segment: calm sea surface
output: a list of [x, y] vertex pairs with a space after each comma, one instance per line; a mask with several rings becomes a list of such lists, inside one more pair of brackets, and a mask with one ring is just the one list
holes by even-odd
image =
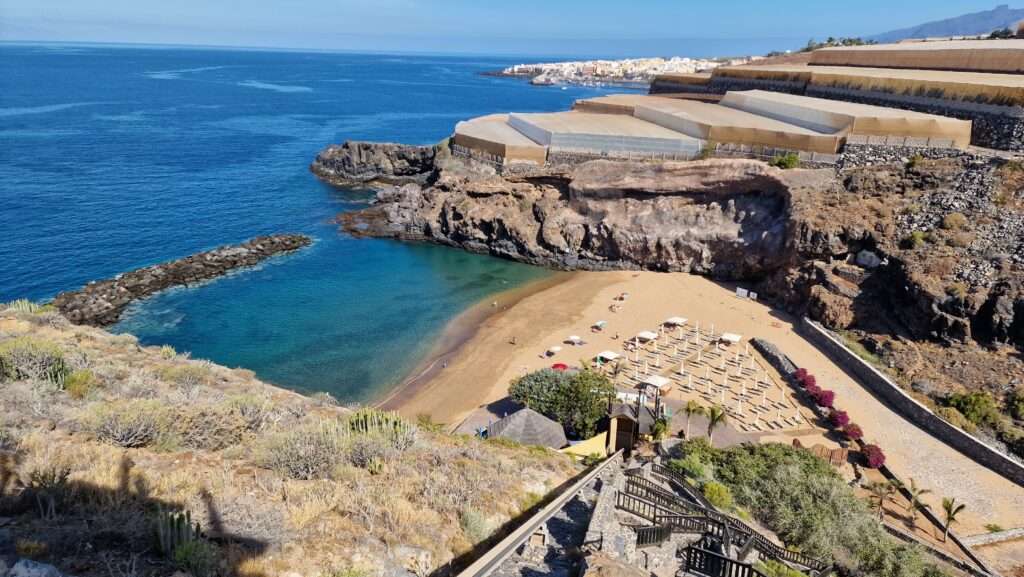
[[367, 191], [334, 189], [318, 182], [306, 168], [321, 147], [350, 138], [429, 144], [448, 136], [457, 120], [498, 111], [547, 111], [567, 108], [574, 99], [598, 94], [599, 89], [531, 87], [519, 81], [478, 75], [513, 62], [507, 59], [74, 46], [0, 45], [0, 302], [23, 297], [40, 300], [120, 272], [269, 233], [303, 232], [317, 239], [312, 248], [198, 287], [168, 291], [135, 306], [114, 330], [132, 333], [148, 344], [167, 344], [225, 365], [248, 367], [270, 382], [305, 391], [329, 391], [345, 401], [365, 401], [405, 378], [450, 319], [481, 298], [547, 275], [543, 270], [443, 248], [348, 238], [328, 222], [337, 213], [366, 206]]

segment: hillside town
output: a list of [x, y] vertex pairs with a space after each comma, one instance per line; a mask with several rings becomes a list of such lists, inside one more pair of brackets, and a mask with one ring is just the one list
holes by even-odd
[[533, 85], [561, 85], [566, 84], [590, 86], [612, 84], [648, 84], [656, 77], [663, 74], [682, 74], [709, 71], [720, 66], [746, 64], [761, 57], [744, 58], [699, 59], [684, 57], [658, 58], [622, 59], [618, 60], [594, 60], [525, 64], [518, 64], [504, 69], [499, 75], [530, 77]]

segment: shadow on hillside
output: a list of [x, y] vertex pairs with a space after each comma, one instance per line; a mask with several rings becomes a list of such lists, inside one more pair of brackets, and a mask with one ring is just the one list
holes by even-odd
[[[48, 473], [61, 470], [57, 467], [46, 467], [41, 475], [18, 474], [22, 459], [19, 453], [0, 452], [0, 515], [15, 518], [5, 527], [11, 534], [6, 548], [0, 535], [0, 555], [14, 553], [15, 544], [28, 540], [44, 544], [45, 552], [34, 555], [35, 560], [51, 564], [80, 576], [109, 575], [112, 567], [137, 557], [138, 566], [164, 567], [173, 570], [173, 563], [159, 553], [156, 538], [156, 521], [159, 511], [184, 511], [183, 504], [156, 498], [145, 478], [131, 475], [134, 465], [127, 453], [122, 455], [116, 474], [117, 486], [113, 488], [71, 479], [62, 482]], [[203, 488], [199, 496], [203, 504], [202, 510], [191, 510], [192, 519], [200, 524], [203, 539], [220, 546], [219, 555], [227, 575], [237, 575], [243, 564], [262, 555], [270, 547], [268, 542], [226, 531], [218, 504], [213, 495]], [[247, 566], [246, 577], [263, 577]]]

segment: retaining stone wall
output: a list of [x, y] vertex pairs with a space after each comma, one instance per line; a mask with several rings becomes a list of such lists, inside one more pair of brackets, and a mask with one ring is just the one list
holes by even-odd
[[858, 381], [913, 423], [982, 465], [1002, 475], [1017, 484], [1024, 485], [1024, 466], [1004, 454], [944, 420], [903, 391], [899, 386], [844, 346], [839, 340], [815, 322], [804, 318], [798, 327], [799, 333], [826, 353], [834, 362], [857, 377]]
[[977, 158], [977, 156], [958, 149], [948, 148], [934, 148], [864, 144], [853, 144], [848, 142], [844, 148], [837, 165], [838, 170], [850, 167], [857, 167], [896, 163], [905, 163], [916, 156], [930, 160], [946, 158]]

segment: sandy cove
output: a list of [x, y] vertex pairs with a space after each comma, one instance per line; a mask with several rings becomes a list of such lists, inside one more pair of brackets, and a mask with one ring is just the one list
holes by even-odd
[[[985, 532], [984, 523], [996, 523], [1006, 527], [1016, 527], [1024, 517], [1024, 489], [973, 461], [897, 415], [836, 366], [824, 354], [793, 331], [796, 319], [762, 303], [736, 297], [732, 286], [721, 285], [700, 277], [680, 273], [618, 272], [578, 272], [547, 281], [548, 285], [499, 295], [496, 308], [485, 302], [452, 325], [462, 337], [447, 336], [449, 350], [442, 356], [434, 355], [433, 366], [420, 370], [420, 378], [391, 396], [384, 405], [411, 416], [428, 413], [435, 421], [456, 425], [478, 408], [505, 398], [511, 381], [525, 372], [550, 366], [554, 362], [576, 364], [605, 350], [621, 351], [622, 341], [644, 330], [655, 330], [667, 317], [682, 316], [720, 333], [726, 331], [771, 340], [796, 362], [818, 376], [819, 382], [836, 391], [838, 405], [864, 428], [867, 440], [878, 442], [886, 452], [889, 466], [903, 479], [913, 477], [934, 491], [925, 500], [940, 513], [942, 496], [952, 496], [968, 504], [957, 529], [963, 536]], [[582, 336], [587, 344], [576, 347], [561, 344], [570, 334]], [[621, 292], [630, 294], [617, 313], [608, 309]], [[564, 349], [553, 358], [542, 358], [542, 352], [557, 344]], [[592, 333], [590, 327], [601, 319], [608, 323], [603, 333]], [[472, 316], [483, 319], [473, 331], [466, 326]]]

